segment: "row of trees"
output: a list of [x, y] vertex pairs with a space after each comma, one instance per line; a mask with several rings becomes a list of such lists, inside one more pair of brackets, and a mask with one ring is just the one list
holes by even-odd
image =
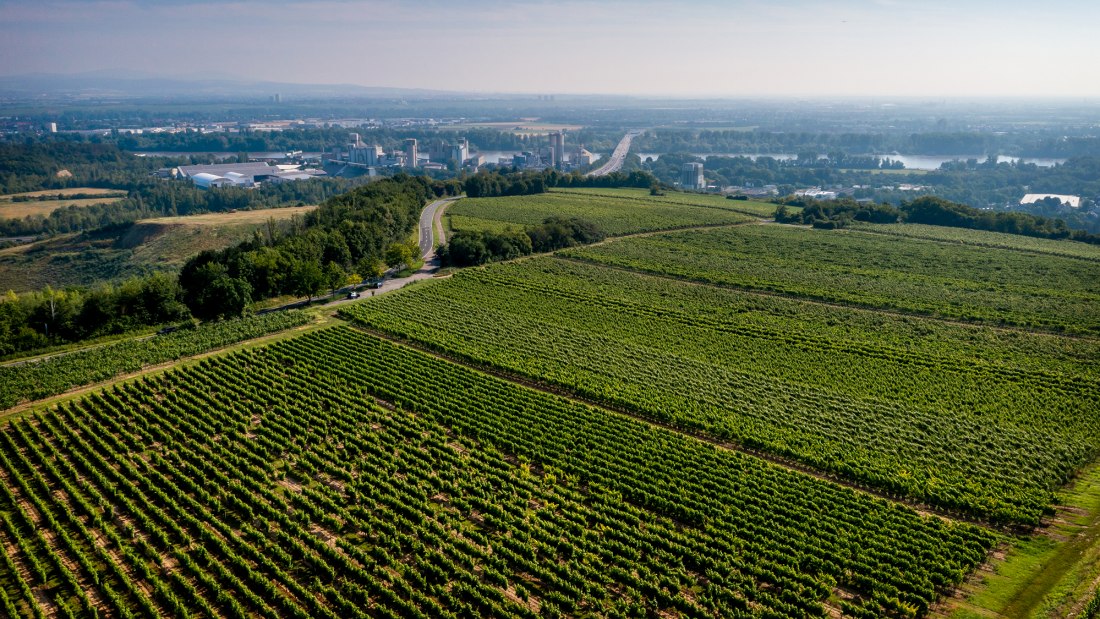
[[983, 230], [1045, 238], [1074, 240], [1096, 244], [1100, 244], [1100, 234], [1091, 234], [1083, 230], [1069, 228], [1064, 220], [1019, 212], [997, 212], [977, 209], [931, 196], [925, 196], [902, 204], [900, 208], [907, 222]]
[[601, 176], [590, 176], [578, 171], [566, 174], [553, 169], [540, 171], [518, 172], [483, 172], [466, 178], [462, 184], [467, 197], [494, 197], [543, 193], [551, 188], [562, 187], [576, 188], [589, 187], [618, 187], [649, 188], [658, 181], [652, 174], [641, 170], [634, 170], [627, 172], [616, 172]]
[[501, 232], [469, 230], [458, 231], [450, 239], [447, 245], [440, 248], [439, 254], [442, 264], [452, 266], [470, 266], [516, 258], [536, 252], [547, 252], [569, 247], [596, 242], [604, 239], [606, 235], [594, 222], [576, 218], [548, 217], [542, 224], [527, 227], [523, 230], [510, 230]]

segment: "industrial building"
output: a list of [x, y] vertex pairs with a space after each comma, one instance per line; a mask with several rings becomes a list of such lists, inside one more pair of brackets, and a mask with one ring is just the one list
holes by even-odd
[[467, 139], [464, 137], [458, 140], [456, 144], [452, 146], [450, 160], [455, 162], [459, 165], [465, 164], [469, 158], [469, 145]]
[[206, 189], [232, 186], [250, 188], [264, 182], [276, 183], [311, 179], [326, 174], [320, 170], [296, 170], [282, 169], [264, 162], [249, 162], [182, 166], [171, 172], [170, 176], [189, 180], [200, 188]]
[[682, 165], [680, 185], [682, 189], [688, 190], [699, 191], [707, 189], [703, 173], [704, 169], [703, 163], [693, 162], [689, 162]]
[[559, 169], [563, 168], [565, 152], [565, 139], [564, 132], [560, 131], [554, 131], [549, 134], [550, 144], [550, 166]]
[[591, 165], [595, 158], [593, 154], [582, 146], [579, 146], [577, 150], [571, 155], [570, 164], [574, 167], [578, 167]]
[[351, 133], [353, 140], [347, 145], [347, 155], [346, 162], [350, 164], [371, 167], [380, 166], [383, 158], [383, 150], [381, 146], [373, 145], [368, 146], [362, 142], [358, 133]]
[[404, 141], [405, 163], [405, 167], [412, 169], [416, 168], [418, 164], [417, 157], [418, 157], [417, 144], [417, 140], [413, 138], [409, 138]]

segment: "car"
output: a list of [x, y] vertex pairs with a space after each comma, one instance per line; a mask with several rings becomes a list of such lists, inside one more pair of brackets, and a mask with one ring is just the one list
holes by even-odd
[[356, 291], [352, 291], [347, 294], [347, 299], [356, 299], [360, 297], [360, 293]]

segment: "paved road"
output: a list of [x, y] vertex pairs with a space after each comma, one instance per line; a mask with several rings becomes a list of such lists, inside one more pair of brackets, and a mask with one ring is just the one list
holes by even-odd
[[433, 253], [435, 240], [433, 222], [438, 221], [444, 207], [450, 203], [460, 198], [453, 197], [435, 201], [426, 206], [421, 214], [419, 224], [419, 245], [421, 254], [421, 258], [427, 260], [429, 255]]
[[629, 151], [633, 139], [642, 132], [638, 130], [634, 130], [627, 133], [618, 144], [608, 161], [599, 168], [588, 173], [587, 176], [603, 176], [620, 170]]

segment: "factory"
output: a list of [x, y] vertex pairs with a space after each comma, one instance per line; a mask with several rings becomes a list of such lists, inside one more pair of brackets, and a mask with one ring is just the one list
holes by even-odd
[[704, 177], [704, 167], [702, 163], [694, 162], [683, 163], [681, 171], [681, 176], [680, 185], [683, 190], [699, 191], [706, 189], [706, 183]]
[[554, 131], [548, 134], [548, 145], [540, 147], [514, 155], [509, 159], [500, 159], [497, 164], [527, 170], [535, 170], [554, 169], [566, 171], [591, 165], [598, 158], [580, 144], [566, 159], [565, 133], [561, 131]]
[[365, 174], [374, 175], [379, 168], [396, 168], [430, 170], [445, 170], [451, 165], [472, 167], [476, 169], [482, 162], [482, 157], [475, 155], [471, 156], [466, 138], [459, 138], [452, 143], [441, 141], [431, 145], [428, 151], [420, 151], [420, 145], [416, 139], [410, 138], [403, 141], [400, 148], [387, 154], [381, 145], [369, 145], [363, 142], [359, 133], [350, 133], [351, 140], [342, 148], [336, 148], [322, 156], [325, 165], [330, 167], [334, 174], [347, 175]]
[[281, 166], [271, 165], [265, 162], [250, 162], [179, 166], [171, 171], [170, 176], [180, 179], [189, 180], [198, 188], [205, 189], [228, 187], [252, 188], [264, 183], [278, 183], [312, 179], [326, 174], [321, 170], [303, 170], [295, 166]]

